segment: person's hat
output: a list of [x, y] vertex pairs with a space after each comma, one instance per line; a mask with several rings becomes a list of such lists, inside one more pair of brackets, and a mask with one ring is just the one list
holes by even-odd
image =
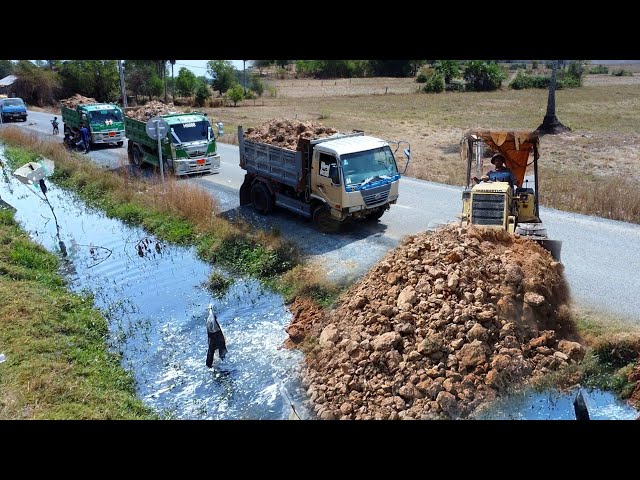
[[506, 163], [506, 160], [503, 154], [497, 153], [498, 154], [494, 154], [491, 159], [491, 163], [495, 165], [497, 159], [501, 159], [503, 163]]

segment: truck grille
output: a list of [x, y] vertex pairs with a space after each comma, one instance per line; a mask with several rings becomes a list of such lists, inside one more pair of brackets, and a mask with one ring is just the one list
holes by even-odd
[[391, 185], [387, 184], [381, 186], [365, 190], [361, 190], [361, 193], [366, 206], [369, 207], [381, 204], [386, 202], [388, 198]]
[[189, 158], [203, 157], [206, 153], [206, 150], [191, 150], [193, 151], [188, 151], [188, 154]]
[[472, 224], [483, 225], [504, 225], [504, 208], [505, 196], [498, 194], [474, 194], [472, 198]]

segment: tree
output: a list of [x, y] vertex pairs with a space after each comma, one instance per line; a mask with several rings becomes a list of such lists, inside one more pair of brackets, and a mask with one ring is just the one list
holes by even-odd
[[150, 95], [150, 91], [153, 90], [152, 82], [158, 83], [152, 80], [153, 76], [158, 77], [159, 68], [159, 64], [157, 60], [126, 60], [124, 63], [126, 80], [127, 86], [137, 99], [139, 94]]
[[488, 62], [480, 60], [471, 60], [465, 66], [463, 76], [466, 82], [466, 89], [473, 91], [491, 91], [496, 90], [501, 87], [502, 82], [506, 77], [504, 71], [494, 62]]
[[197, 85], [197, 80], [195, 74], [185, 67], [181, 67], [178, 75], [176, 79], [176, 88], [178, 92], [181, 96], [189, 97], [193, 96], [195, 90]]
[[403, 77], [410, 76], [412, 69], [411, 60], [370, 60], [370, 67], [374, 76]]
[[227, 60], [210, 60], [207, 64], [207, 69], [209, 74], [213, 79], [213, 89], [218, 91], [222, 94], [224, 93], [237, 83], [236, 78], [236, 71], [231, 62]]
[[229, 98], [233, 101], [234, 105], [235, 106], [236, 106], [238, 101], [240, 101], [244, 99], [244, 95], [243, 88], [240, 84], [236, 83], [233, 87], [229, 89], [227, 93], [228, 93]]
[[9, 60], [0, 60], [0, 79], [12, 74], [14, 66], [13, 62]]
[[60, 75], [62, 86], [63, 94], [66, 98], [76, 93], [94, 98], [99, 101], [114, 101], [120, 97], [119, 78], [116, 60], [70, 60], [63, 63], [60, 68]]
[[443, 76], [445, 84], [450, 84], [452, 79], [460, 76], [461, 70], [459, 62], [454, 60], [438, 60], [435, 65], [435, 70]]
[[23, 98], [26, 102], [41, 106], [54, 103], [59, 89], [60, 83], [58, 74], [46, 68], [39, 68], [33, 63], [27, 60], [20, 60], [14, 67], [14, 74], [18, 77], [12, 86], [13, 90], [17, 96]]
[[196, 106], [200, 107], [204, 106], [206, 100], [207, 100], [211, 97], [211, 93], [208, 85], [206, 81], [203, 81], [202, 77], [196, 78], [195, 98], [195, 102]]
[[555, 110], [555, 102], [556, 80], [558, 62], [554, 61], [552, 65], [552, 73], [550, 82], [546, 114], [541, 125], [534, 131], [539, 134], [558, 134], [571, 130], [562, 124], [557, 118]]

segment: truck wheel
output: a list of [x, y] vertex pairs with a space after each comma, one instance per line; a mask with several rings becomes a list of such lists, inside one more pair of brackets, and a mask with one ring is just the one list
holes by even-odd
[[382, 217], [386, 210], [382, 208], [371, 214], [367, 215], [366, 220], [371, 221], [377, 221]]
[[340, 222], [331, 216], [330, 212], [326, 206], [320, 204], [313, 212], [313, 221], [315, 225], [318, 230], [324, 233], [333, 233], [338, 231], [340, 227]]
[[131, 164], [138, 168], [142, 168], [142, 155], [139, 149], [135, 147], [133, 149], [133, 153], [131, 161]]
[[271, 212], [273, 208], [273, 202], [272, 197], [266, 186], [262, 182], [258, 182], [252, 185], [251, 190], [250, 197], [255, 209], [261, 214], [267, 214]]

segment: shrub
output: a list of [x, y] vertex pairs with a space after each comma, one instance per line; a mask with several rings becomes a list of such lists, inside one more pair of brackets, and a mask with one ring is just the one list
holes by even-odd
[[591, 74], [608, 74], [609, 70], [607, 66], [603, 65], [597, 65], [597, 66], [590, 69], [588, 73]]
[[533, 70], [537, 70], [539, 67], [539, 62], [536, 60], [532, 60], [531, 66], [532, 65], [531, 69]]
[[416, 82], [419, 83], [426, 83], [428, 78], [426, 74], [422, 72], [421, 72], [417, 75], [416, 80]]
[[439, 93], [445, 90], [445, 83], [443, 75], [439, 73], [434, 71], [427, 79], [423, 87], [423, 91], [429, 93]]
[[526, 63], [512, 63], [514, 64], [510, 64], [509, 69], [512, 70], [517, 70], [522, 69], [526, 70], [527, 66]]
[[226, 92], [231, 101], [233, 101], [234, 105], [235, 106], [236, 106], [238, 102], [244, 99], [244, 91], [243, 87], [239, 84], [236, 84]]
[[633, 73], [630, 71], [622, 69], [617, 70], [613, 71], [611, 73], [612, 76], [633, 76]]
[[489, 62], [477, 60], [472, 60], [466, 64], [463, 75], [466, 82], [466, 89], [472, 91], [491, 91], [496, 90], [501, 87], [502, 83], [506, 76], [503, 70], [494, 62]]
[[445, 90], [448, 91], [465, 91], [465, 85], [463, 81], [459, 80], [452, 80], [452, 82], [448, 84], [445, 85]]

